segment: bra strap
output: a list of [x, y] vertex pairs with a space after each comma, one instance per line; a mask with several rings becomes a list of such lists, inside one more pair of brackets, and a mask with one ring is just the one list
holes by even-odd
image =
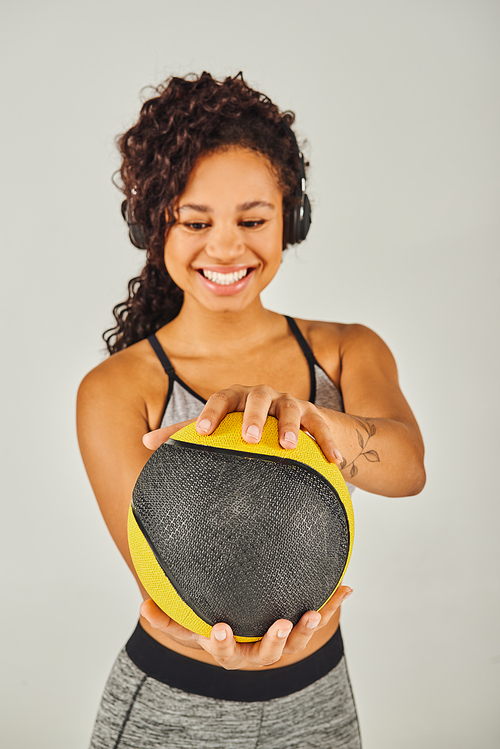
[[310, 375], [310, 394], [309, 401], [313, 403], [315, 402], [316, 394], [316, 377], [314, 368], [317, 363], [313, 353], [309, 345], [300, 330], [295, 320], [291, 317], [285, 315], [285, 317], [291, 330], [295, 337], [308, 363]]
[[147, 338], [153, 349], [161, 363], [165, 371], [168, 376], [175, 375], [175, 371], [164, 350], [158, 340], [155, 334], [153, 334]]

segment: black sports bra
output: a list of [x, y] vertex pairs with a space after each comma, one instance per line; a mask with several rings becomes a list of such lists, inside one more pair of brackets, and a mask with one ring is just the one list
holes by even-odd
[[[169, 386], [163, 414], [161, 421], [161, 427], [198, 417], [206, 401], [186, 384], [182, 380], [175, 371], [167, 355], [154, 334], [148, 339], [169, 378]], [[293, 318], [286, 316], [287, 321], [308, 363], [310, 375], [310, 390], [309, 401], [316, 405], [344, 412], [343, 402], [341, 394], [333, 382], [316, 360], [312, 351]]]

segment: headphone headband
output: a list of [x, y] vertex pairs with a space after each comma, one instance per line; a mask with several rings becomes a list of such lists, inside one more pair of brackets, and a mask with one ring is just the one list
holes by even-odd
[[[282, 124], [286, 133], [292, 137], [297, 152], [298, 162], [298, 169], [296, 173], [298, 187], [295, 196], [297, 203], [284, 218], [283, 235], [283, 247], [300, 243], [306, 238], [311, 222], [311, 207], [309, 199], [306, 193], [306, 181], [304, 157], [298, 145], [295, 134], [286, 121], [282, 119]], [[121, 206], [121, 213], [128, 226], [130, 242], [139, 249], [147, 249], [146, 233], [143, 226], [135, 220], [134, 214], [128, 201], [124, 200]], [[136, 188], [131, 191], [136, 194]]]

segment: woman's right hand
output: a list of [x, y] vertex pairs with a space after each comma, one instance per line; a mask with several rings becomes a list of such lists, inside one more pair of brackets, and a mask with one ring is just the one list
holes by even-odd
[[327, 625], [344, 600], [353, 592], [347, 586], [340, 586], [327, 604], [322, 608], [321, 612], [311, 611], [306, 612], [294, 627], [289, 620], [281, 619], [273, 623], [262, 639], [256, 642], [244, 643], [237, 642], [229, 625], [220, 622], [212, 628], [211, 637], [207, 638], [185, 629], [166, 614], [150, 599], [143, 602], [140, 612], [152, 626], [179, 643], [188, 647], [202, 648], [211, 655], [218, 664], [228, 670], [248, 668], [256, 669], [271, 665], [279, 661], [282, 655], [295, 654], [305, 649], [314, 633]]

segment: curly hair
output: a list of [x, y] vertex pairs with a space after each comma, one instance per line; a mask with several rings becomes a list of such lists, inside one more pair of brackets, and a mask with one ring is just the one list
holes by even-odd
[[299, 158], [296, 141], [290, 128], [295, 118], [292, 112], [283, 112], [266, 96], [248, 86], [241, 74], [218, 81], [205, 71], [200, 76], [172, 77], [154, 89], [157, 95], [143, 103], [137, 123], [116, 140], [123, 159], [120, 171], [123, 190], [131, 216], [142, 226], [146, 242], [146, 263], [140, 275], [129, 281], [127, 300], [116, 305], [112, 310], [117, 324], [104, 332], [103, 336], [109, 353], [113, 354], [150, 335], [177, 316], [183, 303], [183, 293], [166, 271], [164, 260], [164, 248], [169, 229], [175, 221], [174, 208], [175, 202], [185, 189], [194, 165], [201, 156], [235, 144], [257, 151], [266, 156], [273, 167], [283, 196], [283, 212], [285, 217], [297, 202]]

